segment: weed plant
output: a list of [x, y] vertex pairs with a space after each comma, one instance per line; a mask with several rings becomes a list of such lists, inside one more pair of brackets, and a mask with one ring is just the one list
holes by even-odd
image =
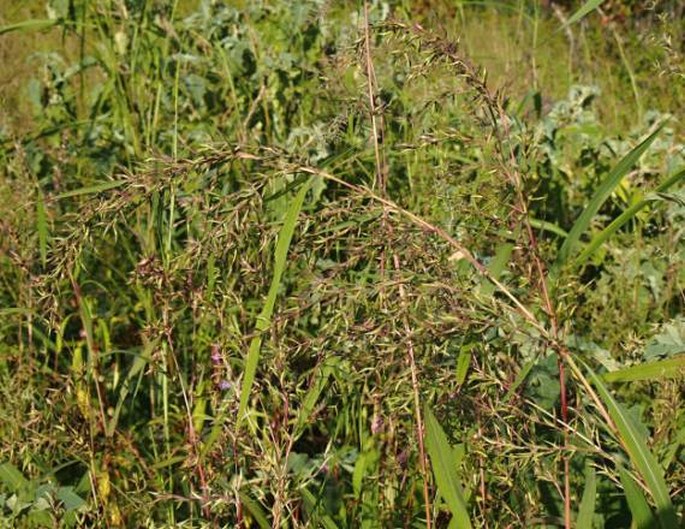
[[[232, 6], [221, 2], [48, 2], [48, 17], [0, 28], [0, 39], [46, 28], [60, 32], [62, 48], [34, 55], [35, 75], [25, 91], [34, 113], [30, 124], [1, 132], [0, 225], [0, 507], [5, 527], [658, 527], [679, 528], [685, 507], [683, 375], [685, 365], [685, 223], [685, 153], [675, 106], [650, 110], [636, 80], [646, 69], [635, 66], [633, 104], [642, 108], [630, 128], [606, 127], [606, 94], [569, 71], [569, 93], [551, 103], [538, 89], [516, 97], [491, 87], [485, 72], [450, 34], [430, 28], [431, 13], [410, 4], [311, 2], [272, 1]], [[519, 2], [497, 19], [516, 28], [569, 22], [572, 11], [543, 12], [534, 4]], [[659, 67], [676, 95], [682, 92], [682, 52], [656, 17], [648, 28], [664, 28]], [[564, 25], [561, 32], [537, 34], [541, 57], [545, 40], [582, 34], [587, 47], [597, 26], [592, 14], [581, 23]], [[454, 20], [493, 16], [491, 8], [459, 4]]]

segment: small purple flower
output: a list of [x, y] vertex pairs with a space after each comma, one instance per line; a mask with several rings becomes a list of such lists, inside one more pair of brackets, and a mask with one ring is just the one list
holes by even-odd
[[212, 363], [215, 365], [221, 364], [221, 363], [223, 359], [219, 348], [216, 344], [212, 346], [211, 357]]
[[223, 391], [227, 391], [227, 390], [231, 389], [232, 385], [228, 380], [221, 380], [218, 384], [219, 389]]

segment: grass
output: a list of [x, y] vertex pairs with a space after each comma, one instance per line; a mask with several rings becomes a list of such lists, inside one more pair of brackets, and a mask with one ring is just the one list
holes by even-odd
[[29, 4], [1, 9], [0, 51], [14, 73], [2, 88], [0, 209], [0, 506], [5, 527], [601, 527], [678, 527], [684, 515], [683, 396], [685, 245], [683, 238], [685, 149], [681, 139], [682, 54], [676, 4], [664, 1], [649, 12], [630, 2], [580, 3], [548, 10], [533, 2], [484, 2], [367, 4], [275, 1], [231, 6], [221, 2], [50, 2], [47, 12]]

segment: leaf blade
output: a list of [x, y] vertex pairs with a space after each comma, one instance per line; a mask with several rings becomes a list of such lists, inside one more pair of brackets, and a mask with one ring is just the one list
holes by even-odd
[[452, 464], [453, 451], [440, 424], [429, 407], [425, 406], [424, 413], [426, 425], [426, 443], [437, 485], [452, 514], [457, 521], [457, 526], [464, 529], [470, 529], [472, 526], [467, 506], [456, 471]]
[[653, 142], [666, 123], [663, 123], [644, 140], [623, 157], [614, 168], [610, 171], [597, 189], [586, 207], [573, 225], [559, 251], [556, 264], [557, 268], [567, 262], [583, 234], [587, 231], [593, 218], [598, 211], [627, 173]]
[[628, 454], [632, 463], [644, 481], [656, 504], [662, 529], [676, 529], [678, 525], [676, 514], [660, 467], [655, 457], [651, 452], [627, 413], [613, 397], [598, 375], [590, 367], [584, 364], [594, 385], [597, 389], [600, 397], [606, 406], [610, 417], [615, 424], [619, 440]]
[[288, 252], [298, 217], [303, 205], [305, 197], [314, 178], [310, 177], [297, 193], [295, 198], [286, 212], [276, 245], [274, 270], [268, 293], [262, 310], [257, 318], [255, 329], [257, 334], [251, 341], [246, 360], [244, 374], [241, 385], [239, 406], [236, 426], [238, 429], [245, 414], [249, 397], [255, 377], [260, 355], [262, 340], [262, 333], [269, 328], [277, 296], [286, 262]]

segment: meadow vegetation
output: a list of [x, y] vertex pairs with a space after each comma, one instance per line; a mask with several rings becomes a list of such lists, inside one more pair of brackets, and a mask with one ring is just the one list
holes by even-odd
[[679, 1], [500, 2], [158, 1], [153, 0], [13, 2], [0, 1], [0, 162], [0, 527], [286, 527], [365, 528], [395, 527], [680, 528], [685, 522], [685, 187], [683, 8]]

